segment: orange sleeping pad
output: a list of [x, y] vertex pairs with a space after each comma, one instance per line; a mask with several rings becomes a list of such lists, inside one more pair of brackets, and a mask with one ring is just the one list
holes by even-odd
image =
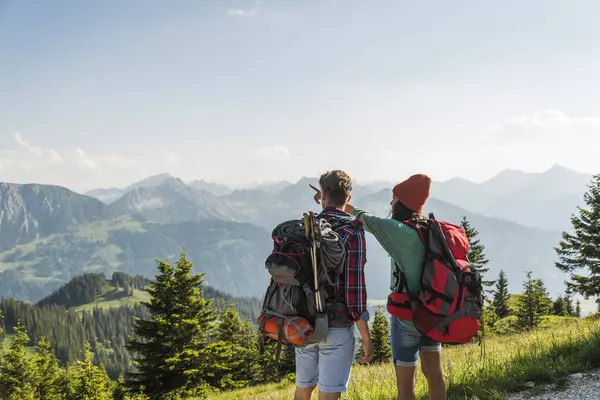
[[[280, 321], [283, 320], [282, 330], [283, 336], [282, 341], [296, 345], [303, 345], [309, 340], [313, 332], [313, 328], [307, 319], [297, 316], [279, 316], [266, 314], [262, 314], [258, 318], [257, 322], [261, 328], [263, 334], [274, 340], [279, 340]], [[266, 321], [263, 320], [267, 317]]]

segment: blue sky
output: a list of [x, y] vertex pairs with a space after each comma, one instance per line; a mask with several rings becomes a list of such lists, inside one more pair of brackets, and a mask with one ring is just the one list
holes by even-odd
[[600, 24], [596, 23], [599, 1], [411, 1], [365, 0], [159, 1], [154, 0], [52, 1], [0, 0], [0, 176], [3, 181], [57, 183], [81, 190], [102, 186], [122, 186], [153, 173], [168, 171], [187, 180], [200, 178], [236, 185], [317, 174], [328, 168], [345, 168], [359, 180], [398, 180], [413, 172], [424, 172], [439, 180], [459, 176], [479, 182], [508, 167], [541, 172], [556, 162], [583, 172], [599, 172], [600, 105]]

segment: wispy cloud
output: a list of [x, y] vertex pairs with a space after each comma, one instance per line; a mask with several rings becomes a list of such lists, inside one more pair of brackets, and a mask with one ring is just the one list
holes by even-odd
[[600, 130], [600, 118], [592, 117], [580, 117], [570, 116], [560, 110], [548, 109], [528, 114], [524, 114], [516, 115], [507, 119], [495, 127], [495, 132], [503, 135], [515, 137], [526, 137], [543, 135], [558, 134], [562, 135], [572, 133], [583, 134], [591, 132], [598, 133]]
[[22, 183], [30, 182], [65, 185], [75, 189], [87, 190], [97, 185], [104, 186], [129, 183], [130, 179], [127, 174], [138, 176], [149, 175], [152, 167], [163, 169], [163, 165], [148, 164], [140, 165], [138, 161], [117, 153], [90, 153], [81, 148], [68, 149], [59, 153], [53, 149], [33, 143], [20, 133], [14, 133], [12, 138], [16, 146], [4, 146], [0, 151], [0, 170], [3, 181]]
[[284, 146], [278, 145], [272, 145], [261, 148], [254, 150], [254, 158], [262, 160], [277, 160], [282, 158], [286, 158], [290, 156], [290, 150]]
[[55, 163], [59, 163], [63, 161], [61, 155], [51, 148], [45, 149], [39, 146], [35, 146], [31, 145], [28, 141], [23, 138], [21, 134], [17, 132], [14, 135], [14, 139], [17, 144], [26, 149], [31, 153], [38, 157], [44, 157], [49, 161]]
[[77, 161], [77, 163], [80, 167], [85, 168], [92, 170], [94, 170], [98, 169], [98, 166], [94, 160], [85, 153], [85, 151], [79, 148], [80, 149], [76, 149]]
[[228, 15], [232, 15], [242, 17], [252, 17], [258, 13], [255, 9], [248, 11], [241, 9], [229, 9], [227, 12]]

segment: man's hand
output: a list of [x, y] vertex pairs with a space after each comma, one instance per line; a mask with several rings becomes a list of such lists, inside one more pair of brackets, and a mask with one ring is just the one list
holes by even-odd
[[365, 364], [370, 362], [373, 358], [374, 354], [373, 343], [370, 337], [366, 337], [368, 338], [364, 338], [360, 341], [362, 342], [363, 358], [359, 362]]
[[308, 185], [316, 192], [314, 196], [313, 197], [315, 201], [317, 204], [321, 204], [321, 190], [317, 188], [311, 184]]
[[363, 358], [359, 361], [364, 364], [370, 362], [372, 359], [374, 354], [373, 345], [370, 335], [369, 330], [368, 324], [366, 320], [361, 319], [356, 322], [356, 324], [360, 334], [363, 352]]

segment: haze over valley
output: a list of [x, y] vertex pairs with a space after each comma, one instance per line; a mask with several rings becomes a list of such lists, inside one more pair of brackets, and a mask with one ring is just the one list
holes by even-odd
[[[196, 271], [207, 272], [207, 283], [217, 289], [236, 296], [262, 296], [268, 279], [263, 262], [273, 246], [269, 235], [274, 226], [283, 220], [297, 218], [308, 210], [318, 211], [308, 185], [318, 179], [305, 177], [294, 183], [282, 181], [238, 189], [202, 180], [186, 182], [167, 173], [152, 176], [123, 188], [100, 188], [81, 193], [54, 185], [0, 183], [0, 295], [36, 302], [75, 276], [85, 272], [102, 272], [109, 276], [115, 270], [152, 277], [155, 272], [155, 258], [174, 260], [184, 248], [196, 265]], [[505, 170], [484, 183], [475, 183], [459, 178], [434, 183], [425, 211], [435, 213], [436, 217], [457, 223], [465, 216], [478, 231], [490, 260], [488, 278], [493, 281], [501, 268], [507, 272], [511, 291], [518, 292], [527, 270], [544, 279], [552, 296], [564, 292], [565, 275], [554, 267], [556, 256], [553, 248], [558, 245], [562, 230], [569, 228], [570, 216], [581, 203], [591, 176], [556, 165], [542, 173], [526, 173], [516, 170]], [[389, 258], [373, 237], [367, 235], [368, 246], [367, 281], [370, 299], [377, 300], [387, 297], [389, 281]], [[352, 202], [358, 206], [384, 218], [388, 215], [392, 182], [379, 181], [374, 183], [355, 182]], [[584, 304], [591, 309], [593, 299]]]

